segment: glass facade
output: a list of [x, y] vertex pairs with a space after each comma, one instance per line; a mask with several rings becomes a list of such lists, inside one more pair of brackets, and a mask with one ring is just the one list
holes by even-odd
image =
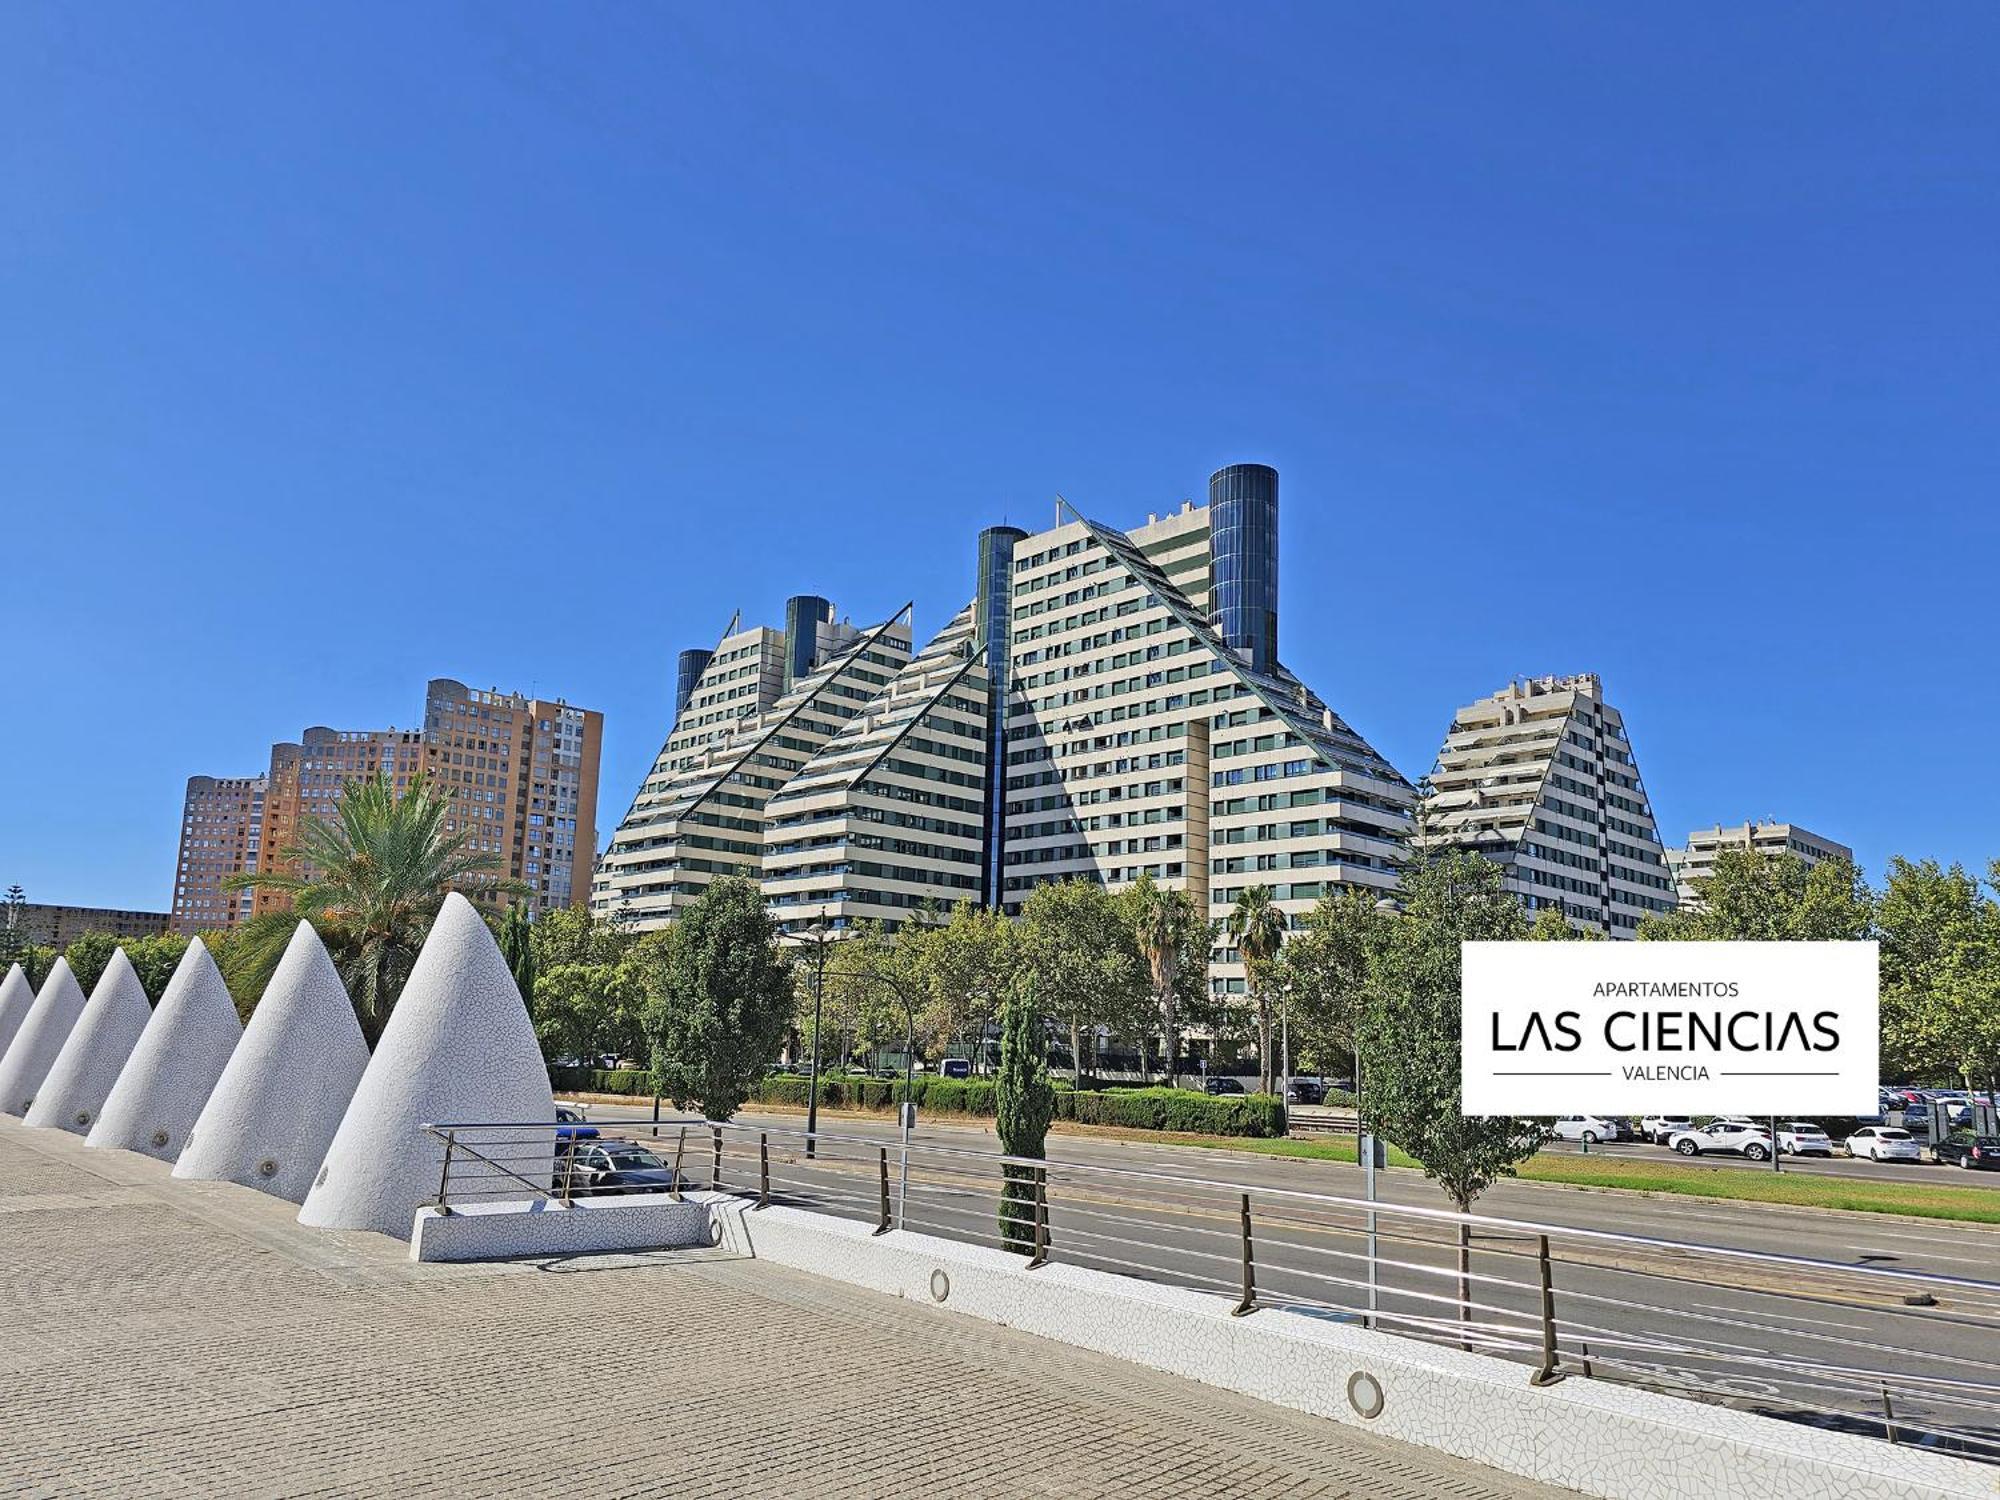
[[1255, 464], [1238, 464], [1215, 471], [1209, 482], [1213, 574], [1212, 619], [1226, 646], [1248, 650], [1254, 670], [1268, 671], [1277, 660], [1278, 552], [1278, 474], [1272, 467]]
[[700, 678], [713, 656], [712, 651], [702, 648], [692, 648], [681, 651], [678, 658], [676, 693], [674, 717], [677, 721], [685, 709]]
[[792, 596], [786, 603], [786, 647], [784, 684], [787, 690], [798, 680], [810, 674], [816, 659], [818, 626], [833, 620], [833, 605], [821, 596]]
[[1011, 687], [1011, 639], [1013, 575], [1016, 546], [1028, 533], [1012, 526], [987, 527], [979, 536], [974, 649], [984, 648], [989, 682], [986, 704], [987, 768], [981, 854], [981, 901], [988, 908], [1001, 907], [1004, 863], [1008, 707]]

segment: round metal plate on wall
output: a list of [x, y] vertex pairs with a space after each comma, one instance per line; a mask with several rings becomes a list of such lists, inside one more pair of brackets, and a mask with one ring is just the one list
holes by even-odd
[[930, 1293], [935, 1301], [942, 1303], [946, 1301], [950, 1293], [950, 1278], [942, 1268], [932, 1270], [929, 1280]]
[[1347, 1396], [1353, 1410], [1365, 1420], [1371, 1420], [1379, 1416], [1384, 1407], [1385, 1395], [1382, 1387], [1376, 1378], [1364, 1371], [1356, 1371], [1347, 1382]]

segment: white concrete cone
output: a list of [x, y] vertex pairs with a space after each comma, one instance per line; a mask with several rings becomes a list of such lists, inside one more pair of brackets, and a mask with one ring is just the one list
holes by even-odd
[[504, 1143], [486, 1135], [475, 1142], [477, 1150], [506, 1158], [514, 1169], [546, 1186], [553, 1149], [554, 1102], [546, 1069], [526, 1007], [491, 932], [465, 896], [448, 894], [299, 1215], [301, 1223], [318, 1227], [372, 1230], [409, 1239], [417, 1209], [438, 1195], [444, 1143], [418, 1129], [424, 1123], [549, 1121], [551, 1129], [526, 1132]]
[[24, 1119], [30, 1126], [62, 1128], [83, 1135], [94, 1125], [115, 1082], [152, 1017], [152, 1009], [135, 969], [122, 948], [114, 949], [109, 963], [46, 1077]]
[[20, 965], [16, 963], [10, 966], [4, 979], [0, 981], [0, 1059], [4, 1057], [14, 1037], [18, 1032], [35, 1000], [34, 991]]
[[278, 966], [181, 1151], [173, 1172], [174, 1177], [240, 1183], [297, 1203], [303, 1200], [368, 1063], [368, 1049], [350, 1000], [320, 938], [308, 922], [300, 921]]
[[65, 959], [58, 957], [0, 1064], [0, 1109], [17, 1116], [25, 1116], [87, 1002]]
[[168, 1161], [176, 1160], [242, 1033], [231, 994], [204, 942], [191, 940], [144, 1032], [123, 1069], [86, 1141], [89, 1146], [128, 1149]]

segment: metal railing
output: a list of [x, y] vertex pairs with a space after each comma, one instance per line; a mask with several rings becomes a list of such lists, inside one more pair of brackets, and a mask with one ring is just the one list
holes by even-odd
[[1017, 1251], [1029, 1270], [1057, 1261], [1217, 1294], [1238, 1317], [1274, 1307], [1518, 1361], [1531, 1383], [1594, 1378], [2000, 1463], [2000, 1282], [1488, 1216], [1140, 1168], [1021, 1158], [951, 1146], [833, 1133], [788, 1128], [682, 1119], [591, 1122], [592, 1137], [556, 1140], [556, 1127], [480, 1123], [424, 1126], [443, 1144], [439, 1206], [534, 1195], [560, 1201], [635, 1189], [593, 1168], [591, 1149], [633, 1145], [651, 1153], [669, 1175], [643, 1190], [717, 1192], [862, 1220], [881, 1235], [902, 1229]]

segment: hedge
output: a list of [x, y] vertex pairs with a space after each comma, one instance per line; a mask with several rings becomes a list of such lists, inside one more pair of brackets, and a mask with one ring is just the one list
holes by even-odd
[[549, 1068], [551, 1085], [555, 1092], [612, 1094], [650, 1097], [653, 1091], [653, 1073], [644, 1069], [598, 1069], [567, 1065], [556, 1065]]
[[[1284, 1107], [1273, 1095], [1211, 1096], [1189, 1090], [1158, 1087], [1079, 1092], [1058, 1086], [1055, 1093], [1055, 1118], [1080, 1123], [1143, 1129], [1257, 1137], [1282, 1137], [1286, 1130]], [[919, 1108], [937, 1113], [992, 1117], [995, 1112], [995, 1083], [989, 1079], [959, 1080], [928, 1076], [915, 1079], [913, 1093]], [[828, 1108], [892, 1109], [902, 1096], [902, 1081], [823, 1076], [819, 1085], [819, 1103]], [[763, 1078], [752, 1096], [759, 1102], [802, 1108], [808, 1103], [807, 1078], [781, 1075]]]

